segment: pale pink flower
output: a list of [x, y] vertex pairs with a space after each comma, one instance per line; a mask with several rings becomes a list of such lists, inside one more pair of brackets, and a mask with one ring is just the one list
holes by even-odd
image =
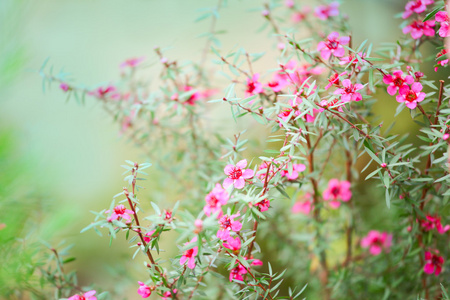
[[435, 254], [428, 251], [425, 252], [425, 259], [424, 272], [428, 274], [432, 274], [434, 273], [436, 277], [437, 276], [441, 273], [443, 264], [444, 264], [444, 260], [443, 257], [438, 255], [440, 251], [434, 250]]
[[197, 219], [194, 221], [194, 225], [196, 229], [195, 228], [195, 233], [198, 233], [202, 231], [203, 229], [203, 221], [201, 219]]
[[341, 94], [341, 100], [344, 102], [354, 101], [358, 101], [362, 100], [362, 95], [358, 92], [356, 91], [362, 89], [364, 86], [361, 84], [357, 83], [353, 85], [349, 79], [343, 79], [342, 84], [343, 88], [338, 89], [333, 93], [337, 95]]
[[103, 98], [110, 97], [116, 98], [121, 94], [116, 93], [116, 89], [114, 86], [110, 85], [109, 86], [103, 87], [98, 87], [97, 89], [90, 92], [88, 94], [98, 98], [105, 99]]
[[[172, 294], [171, 291], [167, 291], [163, 293], [163, 295], [162, 300], [168, 300], [172, 298]], [[173, 289], [174, 294], [176, 294], [177, 293], [177, 289]]]
[[249, 97], [253, 95], [263, 93], [263, 84], [258, 81], [259, 77], [259, 74], [255, 73], [252, 78], [247, 78], [247, 82], [246, 97]]
[[418, 103], [424, 100], [426, 95], [425, 93], [421, 91], [423, 87], [422, 87], [421, 83], [417, 82], [415, 82], [410, 86], [412, 87], [406, 86], [402, 87], [399, 92], [400, 94], [396, 96], [396, 101], [400, 103], [405, 102], [405, 104], [408, 108], [412, 109], [416, 108], [417, 104]]
[[320, 41], [317, 47], [317, 50], [320, 51], [321, 55], [324, 60], [328, 60], [329, 59], [332, 54], [336, 57], [340, 57], [344, 56], [345, 52], [345, 50], [342, 45], [345, 45], [349, 43], [350, 39], [348, 36], [339, 37], [339, 33], [337, 32], [333, 32], [328, 35], [328, 36], [326, 41]]
[[435, 3], [434, 2], [434, 0], [414, 0], [408, 2], [405, 7], [405, 11], [402, 16], [403, 19], [405, 19], [411, 16], [413, 12], [419, 14], [425, 11], [427, 5]]
[[131, 58], [126, 60], [120, 64], [120, 68], [125, 68], [127, 67], [134, 68], [138, 66], [140, 64], [145, 60], [145, 57], [140, 57], [138, 58], [134, 57], [136, 58]]
[[443, 140], [447, 140], [450, 136], [450, 134], [449, 133], [445, 133], [442, 138]]
[[[269, 164], [265, 161], [264, 162], [263, 161], [259, 167], [258, 175], [258, 178], [262, 181], [264, 181], [267, 173], [267, 169]], [[268, 176], [271, 177], [274, 175], [274, 165], [278, 164], [276, 163], [278, 162], [274, 161], [271, 164], [271, 165]]]
[[282, 177], [286, 177], [289, 180], [295, 180], [299, 177], [299, 173], [304, 171], [306, 170], [306, 166], [303, 164], [293, 164], [293, 168], [292, 173], [288, 173], [290, 172], [287, 170], [281, 170], [281, 172], [280, 173]]
[[350, 200], [352, 196], [352, 192], [350, 190], [351, 185], [349, 181], [340, 181], [337, 179], [331, 179], [328, 183], [328, 187], [323, 193], [323, 198], [325, 201], [329, 201], [330, 206], [335, 209], [339, 207], [341, 204], [340, 200], [346, 202]]
[[231, 271], [229, 276], [229, 280], [230, 282], [234, 280], [243, 281], [243, 279], [242, 275], [246, 274], [247, 272], [246, 268], [245, 268], [239, 264], [234, 268]]
[[289, 8], [295, 7], [294, 6], [294, 0], [285, 0], [285, 6]]
[[338, 11], [339, 3], [337, 2], [333, 2], [328, 5], [319, 5], [319, 6], [315, 8], [315, 12], [314, 13], [316, 17], [322, 20], [326, 20], [330, 17], [339, 15], [339, 9]]
[[397, 91], [408, 86], [405, 84], [411, 84], [414, 82], [414, 78], [410, 75], [403, 76], [403, 72], [400, 70], [396, 70], [395, 72], [394, 70], [392, 75], [388, 74], [387, 75], [383, 77], [383, 82], [388, 85], [387, 91], [390, 95], [394, 95], [398, 92]]
[[245, 185], [245, 179], [249, 179], [253, 177], [254, 175], [254, 171], [250, 169], [244, 169], [247, 165], [247, 160], [243, 160], [239, 161], [235, 166], [230, 164], [225, 167], [224, 172], [224, 173], [229, 177], [224, 180], [223, 185], [224, 188], [229, 188], [232, 184], [237, 189], [242, 189]]
[[221, 207], [224, 205], [226, 205], [228, 200], [229, 200], [229, 196], [228, 192], [224, 189], [222, 187], [218, 182], [213, 189], [209, 194], [207, 194], [205, 198], [206, 204], [203, 209], [206, 215], [209, 216], [214, 213], [219, 212], [217, 217], [219, 218], [222, 216], [222, 212]]
[[[184, 265], [188, 260], [188, 265], [187, 263], [188, 268], [193, 269], [195, 268], [195, 257], [197, 256], [198, 252], [198, 246], [193, 247], [193, 248], [186, 250], [180, 259], [180, 265]], [[197, 236], [195, 236], [192, 240], [184, 244], [186, 245], [191, 244], [197, 242]]]
[[368, 235], [361, 240], [361, 245], [364, 249], [369, 247], [369, 252], [374, 256], [378, 255], [384, 250], [385, 252], [389, 252], [392, 241], [392, 234], [389, 234], [385, 232], [382, 233], [378, 231], [372, 230], [370, 231], [369, 231]]
[[148, 286], [142, 282], [140, 281], [138, 281], [138, 283], [140, 286], [137, 291], [138, 294], [143, 298], [147, 298], [151, 295], [152, 291], [152, 289]]
[[449, 37], [450, 35], [450, 20], [448, 15], [446, 11], [439, 11], [435, 16], [435, 20], [440, 23], [441, 26], [439, 30], [439, 36], [444, 37]]
[[270, 200], [269, 200], [266, 198], [256, 203], [255, 206], [259, 208], [258, 209], [262, 212], [267, 211], [270, 207]]
[[301, 10], [294, 12], [291, 17], [292, 22], [297, 23], [298, 23], [306, 19], [306, 18], [309, 14], [311, 10], [311, 8], [307, 6], [304, 6]]
[[[110, 222], [117, 219], [121, 218], [129, 222], [131, 221], [131, 217], [130, 214], [134, 214], [134, 212], [132, 210], [126, 209], [127, 208], [123, 205], [117, 205], [117, 206], [113, 208], [113, 211], [111, 215], [106, 219]], [[109, 214], [110, 210], [108, 210], [104, 212]]]
[[233, 251], [234, 252], [239, 252], [239, 251], [241, 248], [241, 242], [239, 237], [234, 238], [230, 236], [229, 238], [228, 236], [227, 242], [224, 242], [222, 246]]
[[236, 232], [240, 231], [242, 227], [242, 223], [238, 221], [236, 221], [233, 219], [241, 215], [240, 214], [239, 211], [237, 214], [229, 215], [231, 216], [226, 215], [222, 216], [219, 220], [218, 222], [220, 226], [220, 228], [217, 233], [217, 237], [222, 240], [227, 240], [230, 236], [230, 231]]
[[313, 203], [312, 196], [310, 193], [306, 193], [303, 201], [297, 201], [293, 206], [291, 210], [293, 214], [301, 213], [305, 215], [308, 215], [311, 211], [313, 207]]
[[[194, 105], [196, 101], [198, 101], [201, 97], [200, 92], [196, 91], [183, 103], [185, 103], [192, 106]], [[184, 86], [183, 90], [186, 92], [193, 90], [193, 87], [191, 86]]]
[[75, 295], [68, 298], [68, 300], [96, 300], [98, 299], [94, 296], [96, 293], [95, 289], [87, 292], [82, 295]]
[[65, 92], [67, 92], [70, 88], [68, 84], [63, 82], [64, 83], [61, 83], [59, 87]]
[[409, 25], [403, 28], [403, 33], [406, 34], [410, 33], [412, 38], [414, 39], [418, 39], [422, 37], [423, 35], [428, 36], [434, 36], [435, 32], [433, 27], [435, 26], [435, 22], [434, 20], [430, 20], [423, 22], [419, 20], [415, 20]]

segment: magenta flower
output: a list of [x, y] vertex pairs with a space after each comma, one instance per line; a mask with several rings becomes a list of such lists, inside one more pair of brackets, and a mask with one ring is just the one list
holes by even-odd
[[341, 204], [340, 200], [346, 202], [350, 200], [352, 196], [352, 192], [350, 190], [351, 185], [349, 181], [340, 181], [337, 179], [331, 179], [328, 183], [328, 187], [323, 193], [323, 198], [325, 201], [329, 201], [330, 206], [335, 209], [338, 208]]
[[266, 198], [256, 203], [255, 206], [259, 208], [258, 209], [262, 212], [267, 211], [270, 207], [270, 200], [269, 200]]
[[435, 18], [436, 22], [442, 23], [439, 25], [441, 26], [438, 33], [439, 33], [439, 36], [444, 37], [449, 37], [450, 35], [450, 22], [449, 17], [446, 11], [439, 11], [435, 16]]
[[[250, 265], [255, 266], [259, 266], [263, 265], [263, 262], [262, 261], [258, 259], [254, 259], [252, 255], [250, 259], [253, 261], [250, 264]], [[246, 259], [247, 261], [247, 258]]]
[[394, 95], [398, 92], [397, 91], [408, 86], [405, 84], [411, 84], [415, 81], [413, 77], [409, 75], [403, 76], [403, 72], [401, 70], [397, 70], [393, 72], [393, 76], [389, 74], [383, 77], [383, 82], [388, 85], [387, 91], [390, 95]]
[[234, 252], [239, 252], [239, 251], [241, 248], [241, 242], [239, 237], [234, 238], [230, 236], [229, 238], [228, 236], [227, 242], [223, 243], [223, 246], [228, 249], [232, 250]]
[[422, 86], [419, 82], [415, 82], [411, 85], [411, 89], [409, 86], [405, 86], [401, 88], [399, 92], [400, 94], [396, 96], [396, 100], [400, 103], [405, 102], [405, 104], [408, 108], [412, 109], [416, 108], [417, 104], [418, 103], [424, 100], [426, 94], [422, 92], [421, 91], [423, 87]]
[[437, 72], [439, 65], [442, 66], [444, 66], [448, 64], [449, 63], [449, 59], [439, 59], [443, 56], [447, 57], [446, 56], [446, 54], [450, 51], [447, 49], [443, 49], [442, 51], [437, 54], [436, 58], [437, 62], [437, 65], [435, 65], [435, 72]]
[[70, 88], [68, 84], [63, 82], [64, 83], [61, 83], [59, 87], [65, 92], [67, 92]]
[[263, 93], [263, 87], [262, 83], [258, 82], [259, 76], [259, 74], [255, 73], [252, 78], [247, 78], [247, 82], [246, 97], [249, 97], [253, 95]]
[[95, 289], [87, 292], [82, 295], [75, 295], [68, 298], [68, 300], [96, 300], [98, 299], [94, 296], [96, 293]]
[[125, 68], [127, 67], [134, 68], [138, 66], [140, 64], [145, 60], [145, 57], [141, 57], [137, 58], [131, 58], [126, 60], [120, 64], [120, 68]]
[[240, 231], [242, 227], [242, 223], [238, 221], [234, 221], [234, 217], [235, 218], [241, 215], [240, 214], [239, 212], [236, 214], [234, 214], [230, 216], [226, 215], [222, 216], [219, 220], [218, 222], [220, 226], [220, 228], [217, 233], [217, 237], [222, 240], [227, 240], [230, 236], [230, 231], [236, 232]]
[[[163, 295], [162, 300], [168, 300], [172, 298], [172, 294], [171, 291], [167, 291], [163, 293]], [[175, 295], [177, 293], [177, 289], [175, 289], [173, 291]]]
[[110, 85], [106, 87], [98, 87], [97, 89], [90, 92], [88, 94], [98, 98], [104, 99], [105, 97], [110, 96], [116, 98], [119, 96], [116, 96], [120, 94], [116, 93], [116, 89], [114, 86]]
[[434, 273], [436, 277], [437, 276], [441, 273], [443, 264], [444, 264], [444, 260], [442, 256], [436, 255], [439, 253], [436, 249], [433, 253], [426, 251], [425, 254], [425, 259], [424, 272], [428, 274], [432, 274]]
[[295, 180], [299, 177], [299, 173], [304, 171], [306, 170], [306, 166], [303, 164], [293, 164], [293, 169], [291, 175], [288, 170], [281, 170], [280, 174], [281, 174], [282, 177], [286, 177], [289, 180]]
[[341, 77], [342, 77], [347, 74], [347, 70], [340, 74], [336, 73], [335, 73], [328, 79], [329, 83], [325, 88], [325, 90], [329, 89], [332, 85], [334, 85], [338, 87], [340, 86], [340, 81]]
[[230, 282], [234, 280], [232, 279], [236, 280], [243, 281], [243, 279], [242, 275], [247, 273], [247, 271], [244, 267], [239, 264], [239, 265], [232, 269], [229, 276], [229, 280]]
[[[130, 214], [134, 214], [134, 212], [128, 209], [123, 205], [116, 205], [118, 206], [114, 207], [113, 212], [107, 219], [108, 222], [112, 222], [114, 220], [121, 218], [129, 222], [131, 221], [131, 217]], [[109, 214], [110, 210], [108, 210], [104, 212]]]
[[339, 3], [337, 2], [333, 2], [328, 5], [320, 5], [317, 7], [315, 9], [314, 13], [316, 17], [322, 20], [326, 20], [330, 17], [339, 15], [339, 9], [338, 11]]
[[342, 95], [340, 99], [344, 102], [348, 102], [352, 100], [354, 101], [358, 101], [362, 100], [362, 95], [358, 92], [355, 91], [362, 89], [364, 86], [361, 84], [357, 83], [353, 85], [349, 79], [344, 79], [342, 82], [343, 88], [338, 89], [333, 93], [337, 95], [339, 94]]
[[414, 39], [418, 39], [422, 37], [423, 35], [428, 36], [434, 36], [435, 32], [433, 27], [435, 26], [435, 22], [434, 20], [430, 20], [423, 22], [419, 20], [415, 20], [417, 21], [414, 21], [409, 25], [403, 28], [403, 33], [406, 34], [411, 33], [411, 37]]
[[232, 184], [237, 189], [242, 189], [245, 185], [245, 179], [249, 179], [253, 177], [254, 175], [254, 171], [250, 169], [244, 169], [247, 165], [247, 160], [243, 160], [239, 161], [235, 166], [230, 164], [225, 167], [224, 172], [229, 177], [225, 179], [223, 183], [223, 187], [226, 188], [230, 187]]
[[425, 220], [421, 220], [420, 223], [422, 227], [425, 231], [429, 231], [435, 228], [438, 232], [439, 234], [443, 234], [449, 230], [450, 230], [450, 225], [447, 225], [443, 226], [441, 222], [441, 218], [437, 216], [436, 217], [430, 216], [432, 215], [427, 215]]
[[389, 234], [385, 232], [382, 233], [378, 231], [373, 230], [369, 231], [368, 235], [361, 240], [361, 247], [366, 248], [370, 247], [369, 250], [370, 253], [375, 256], [380, 254], [384, 249], [385, 252], [389, 252], [392, 241], [392, 234]]
[[214, 213], [219, 212], [218, 216], [216, 217], [220, 218], [223, 214], [221, 208], [224, 205], [226, 205], [228, 200], [229, 200], [229, 196], [228, 192], [224, 189], [223, 189], [221, 185], [217, 183], [216, 185], [210, 193], [206, 195], [205, 199], [206, 203], [206, 204], [203, 209], [206, 215], [209, 216]]
[[414, 0], [408, 2], [405, 7], [405, 11], [402, 16], [403, 19], [405, 19], [412, 15], [413, 12], [419, 14], [425, 11], [427, 5], [435, 3], [434, 2], [434, 0]]
[[[198, 246], [193, 247], [193, 248], [186, 250], [180, 259], [180, 265], [184, 265], [188, 260], [188, 265], [187, 263], [188, 268], [193, 269], [195, 268], [195, 257], [197, 256], [198, 252]], [[196, 236], [189, 242], [185, 243], [185, 245], [191, 244], [197, 242], [197, 238]]]
[[148, 243], [154, 238], [153, 235], [156, 231], [157, 230], [153, 230], [148, 232], [143, 236], [144, 241], [147, 243]]
[[138, 281], [138, 283], [140, 286], [137, 291], [138, 294], [143, 298], [147, 298], [151, 295], [152, 291], [152, 288], [143, 283], [144, 282]]
[[321, 55], [324, 60], [328, 60], [332, 54], [336, 57], [340, 57], [344, 56], [345, 52], [345, 50], [342, 45], [345, 45], [349, 43], [350, 39], [348, 36], [344, 36], [339, 38], [339, 33], [335, 32], [331, 32], [328, 36], [326, 41], [320, 41], [317, 47], [317, 50], [320, 51]]

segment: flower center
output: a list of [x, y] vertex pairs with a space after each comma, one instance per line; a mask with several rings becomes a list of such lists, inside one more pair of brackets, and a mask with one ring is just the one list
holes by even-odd
[[340, 188], [338, 187], [333, 187], [330, 192], [331, 192], [332, 195], [336, 198], [337, 198], [340, 192]]
[[124, 214], [126, 209], [124, 208], [126, 207], [122, 206], [120, 207], [116, 207], [114, 208], [114, 212], [119, 215], [120, 215]]
[[185, 256], [190, 257], [192, 257], [194, 251], [193, 247], [192, 249], [190, 249], [185, 252]]
[[242, 171], [243, 170], [236, 168], [230, 173], [229, 178], [230, 178], [234, 180], [235, 180], [239, 179], [242, 175]]
[[336, 40], [329, 40], [327, 46], [330, 50], [333, 49], [333, 50], [338, 48], [339, 44]]
[[216, 195], [211, 195], [208, 200], [208, 204], [213, 207], [217, 206], [218, 200], [215, 196]]
[[226, 228], [224, 229], [231, 227], [231, 220], [228, 218], [226, 218], [223, 222], [222, 220], [222, 224], [221, 224], [223, 228]]
[[395, 86], [400, 87], [403, 85], [404, 81], [401, 77], [398, 77], [394, 79], [393, 82]]
[[417, 99], [418, 98], [415, 92], [410, 90], [406, 96], [405, 95], [405, 99], [409, 102], [411, 102]]

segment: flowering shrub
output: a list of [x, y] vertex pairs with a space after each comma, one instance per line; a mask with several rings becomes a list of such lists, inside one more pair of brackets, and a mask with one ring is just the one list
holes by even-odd
[[[135, 142], [155, 165], [128, 161], [125, 166], [127, 187], [112, 192], [115, 196], [83, 231], [93, 229], [100, 234], [107, 232], [111, 239], [126, 238], [135, 252], [132, 258], [145, 261], [146, 277], [136, 279], [135, 289], [142, 299], [157, 295], [163, 299], [294, 299], [306, 295], [314, 299], [447, 299], [449, 243], [449, 152], [450, 114], [448, 89], [444, 80], [431, 80], [432, 74], [423, 74], [429, 60], [423, 58], [421, 45], [428, 44], [435, 46], [439, 68], [448, 65], [442, 39], [448, 35], [448, 18], [442, 1], [416, 0], [405, 3], [404, 21], [398, 42], [375, 49], [368, 40], [356, 45], [338, 1], [322, 3], [312, 10], [293, 1], [275, 1], [259, 9], [270, 28], [270, 36], [279, 51], [266, 68], [257, 68], [254, 64], [262, 55], [241, 49], [223, 54], [213, 45], [217, 40], [215, 26], [223, 1], [200, 18], [210, 18], [213, 25], [200, 63], [184, 63], [172, 58], [160, 48], [154, 48], [160, 74], [158, 88], [150, 90], [146, 81], [137, 76], [149, 61], [145, 57], [127, 59], [120, 66], [122, 79], [112, 84], [89, 88], [69, 82], [63, 73], [54, 75], [43, 66], [41, 70], [45, 85], [57, 83], [62, 91], [82, 103], [87, 98], [100, 102], [118, 123], [119, 131]], [[383, 97], [392, 103], [398, 103], [394, 119], [405, 109], [420, 128], [420, 134], [407, 141], [405, 137], [392, 134], [378, 122], [373, 107]], [[152, 212], [143, 211], [153, 190], [143, 194], [141, 180], [153, 172], [159, 172], [172, 179], [170, 187], [163, 190], [170, 198], [173, 189], [183, 189], [179, 202], [151, 203]], [[231, 113], [225, 124], [231, 130], [233, 121], [248, 127], [257, 127], [260, 133], [268, 132], [263, 149], [255, 145], [257, 138], [246, 132], [219, 132], [209, 113], [216, 107]], [[368, 222], [363, 215], [366, 200], [372, 197], [386, 204], [373, 223]], [[169, 239], [169, 231], [178, 234], [168, 258], [161, 259], [160, 241]], [[372, 195], [363, 195], [357, 188], [365, 179], [374, 185]], [[93, 291], [84, 291], [68, 299], [97, 299]], [[314, 27], [309, 38], [298, 40], [294, 33]], [[210, 68], [204, 63], [209, 52], [215, 56], [216, 68]], [[392, 215], [395, 222], [385, 222], [385, 215]], [[224, 78], [230, 83], [227, 87], [220, 86]]]

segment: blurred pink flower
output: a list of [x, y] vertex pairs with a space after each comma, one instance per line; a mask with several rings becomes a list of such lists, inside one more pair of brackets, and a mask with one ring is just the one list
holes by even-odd
[[239, 265], [232, 269], [229, 276], [229, 279], [230, 283], [233, 279], [236, 280], [243, 281], [243, 279], [242, 275], [247, 273], [247, 271], [244, 267], [239, 264]]
[[295, 180], [299, 177], [299, 173], [304, 171], [306, 170], [306, 166], [303, 164], [293, 164], [293, 168], [292, 173], [288, 173], [290, 172], [287, 170], [281, 170], [280, 173], [282, 177], [286, 177], [289, 180]]
[[263, 93], [263, 87], [262, 83], [258, 82], [259, 76], [259, 74], [255, 73], [252, 78], [247, 78], [247, 82], [246, 97], [249, 97], [253, 95]]
[[314, 13], [316, 17], [322, 20], [326, 20], [330, 17], [339, 15], [339, 9], [338, 11], [339, 3], [337, 2], [331, 2], [330, 4], [326, 5], [320, 5], [317, 7], [315, 9]]
[[138, 283], [140, 286], [137, 291], [138, 294], [143, 298], [147, 298], [151, 295], [152, 291], [152, 289], [148, 286], [143, 283], [144, 282], [138, 281]]
[[364, 249], [369, 247], [369, 252], [374, 256], [378, 255], [384, 250], [385, 252], [389, 252], [392, 241], [392, 234], [389, 234], [385, 232], [382, 233], [378, 231], [372, 230], [370, 231], [369, 231], [368, 235], [361, 240], [361, 245]]
[[349, 181], [340, 181], [337, 179], [331, 179], [328, 183], [328, 187], [323, 193], [323, 198], [325, 201], [329, 201], [330, 206], [335, 209], [338, 208], [341, 204], [340, 200], [346, 202], [350, 200], [352, 196], [352, 192], [350, 190], [351, 185]]
[[228, 237], [227, 241], [223, 243], [223, 246], [228, 249], [232, 250], [234, 252], [239, 252], [239, 251], [241, 248], [241, 242], [239, 237], [234, 238], [230, 236], [231, 237]]
[[82, 295], [75, 295], [68, 298], [68, 300], [96, 300], [98, 299], [94, 296], [96, 293], [95, 289], [87, 292]]
[[68, 84], [63, 82], [63, 83], [60, 84], [60, 88], [65, 92], [67, 92], [70, 88]]
[[424, 272], [428, 274], [432, 274], [434, 273], [436, 277], [437, 276], [441, 273], [443, 264], [444, 264], [444, 260], [443, 257], [438, 255], [439, 252], [436, 250], [432, 253], [428, 251], [425, 252], [425, 259]]
[[[172, 294], [171, 291], [167, 291], [163, 293], [163, 295], [162, 300], [168, 300], [172, 298]], [[175, 295], [177, 293], [177, 289], [175, 289], [173, 291]]]
[[218, 216], [216, 217], [220, 218], [223, 214], [221, 208], [224, 205], [226, 205], [228, 200], [229, 200], [229, 196], [228, 192], [224, 189], [222, 187], [218, 182], [216, 185], [210, 193], [206, 195], [205, 199], [206, 203], [206, 204], [203, 209], [206, 215], [209, 216], [214, 213], [219, 212]]
[[435, 32], [433, 27], [435, 26], [435, 22], [434, 20], [430, 20], [423, 22], [419, 20], [415, 20], [409, 25], [403, 28], [403, 33], [406, 34], [410, 33], [412, 38], [414, 39], [418, 39], [422, 37], [423, 35], [428, 36], [434, 36]]
[[[193, 269], [195, 268], [195, 257], [197, 256], [198, 252], [198, 246], [193, 247], [193, 248], [186, 250], [180, 259], [180, 265], [184, 265], [188, 260], [188, 265], [187, 263], [188, 268]], [[197, 242], [197, 236], [196, 236], [189, 242], [185, 243], [185, 245], [191, 244]]]
[[440, 23], [439, 36], [444, 37], [449, 37], [450, 35], [450, 22], [448, 14], [446, 11], [439, 11], [435, 16], [435, 20]]
[[269, 200], [266, 198], [262, 200], [261, 201], [256, 203], [255, 206], [259, 208], [258, 209], [262, 212], [267, 211], [270, 207], [270, 200]]
[[293, 214], [300, 213], [307, 215], [311, 212], [313, 205], [312, 195], [310, 193], [306, 193], [304, 197], [303, 201], [297, 201], [293, 206], [291, 210]]
[[140, 64], [145, 60], [145, 57], [141, 57], [137, 58], [131, 58], [126, 60], [120, 64], [120, 68], [125, 68], [127, 67], [134, 68], [138, 66]]
[[328, 35], [328, 36], [326, 41], [320, 41], [317, 47], [317, 50], [320, 51], [321, 55], [324, 60], [328, 60], [329, 59], [332, 54], [336, 57], [340, 57], [344, 56], [345, 52], [345, 50], [342, 45], [345, 45], [349, 43], [350, 39], [348, 36], [339, 37], [339, 33], [337, 32], [333, 32]]
[[405, 11], [402, 16], [403, 19], [405, 19], [412, 15], [413, 12], [419, 14], [425, 11], [427, 5], [435, 3], [434, 2], [434, 0], [414, 0], [408, 2], [405, 7]]

